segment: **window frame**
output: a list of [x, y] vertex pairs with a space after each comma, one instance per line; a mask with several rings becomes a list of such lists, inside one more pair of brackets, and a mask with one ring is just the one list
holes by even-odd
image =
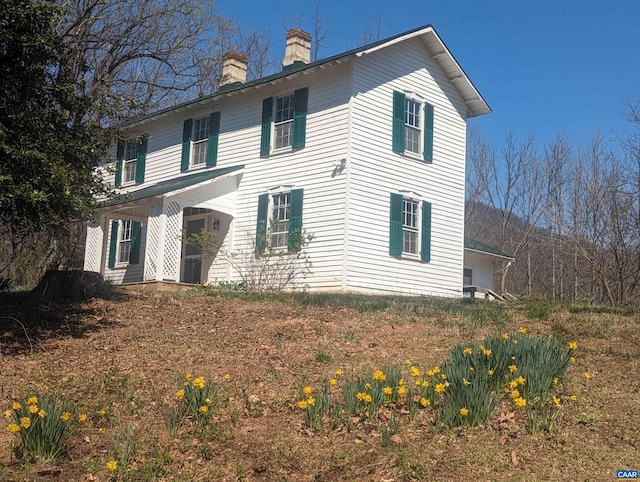
[[[431, 262], [432, 245], [431, 241], [433, 228], [432, 223], [432, 204], [417, 193], [408, 191], [390, 192], [389, 245], [389, 254], [393, 257], [424, 262]], [[411, 244], [415, 244], [415, 252], [404, 249]], [[407, 234], [413, 234], [413, 240], [408, 240]], [[407, 215], [411, 218], [413, 222], [407, 222]], [[407, 210], [408, 205], [412, 206], [412, 210]]]
[[[189, 161], [189, 169], [194, 169], [204, 167], [207, 163], [208, 147], [210, 132], [210, 116], [202, 116], [204, 117], [194, 118], [192, 123], [191, 142]], [[200, 162], [196, 162], [196, 155]], [[201, 135], [200, 139], [197, 135]]]
[[[275, 97], [274, 96], [273, 111], [272, 133], [274, 141], [273, 152], [279, 152], [292, 149], [293, 145], [294, 118], [295, 108], [295, 92], [292, 92]], [[289, 104], [287, 109], [279, 108], [278, 103], [283, 100], [287, 99]], [[288, 131], [286, 135], [278, 135], [278, 128], [285, 127]], [[288, 112], [289, 117], [278, 120], [278, 114]], [[279, 139], [284, 139], [289, 139], [287, 144], [278, 145]]]
[[[118, 222], [116, 260], [116, 267], [124, 267], [130, 264], [133, 229], [133, 221], [129, 220], [119, 220]], [[126, 254], [126, 259], [123, 259], [123, 253]]]
[[[423, 103], [410, 96], [406, 96], [405, 101], [405, 129], [404, 150], [408, 155], [423, 156], [423, 144], [422, 140], [423, 136]], [[410, 133], [414, 133], [417, 135], [417, 139], [409, 139]], [[409, 148], [409, 144], [415, 144], [416, 150]], [[411, 120], [412, 118], [414, 122], [412, 124]]]
[[[270, 249], [277, 252], [288, 250], [289, 244], [289, 228], [291, 220], [291, 200], [292, 194], [290, 189], [285, 191], [269, 192], [269, 198], [267, 228], [267, 244]], [[279, 219], [275, 219], [280, 213], [284, 213], [285, 218]], [[276, 201], [284, 197], [284, 203]], [[278, 238], [278, 242], [274, 244], [274, 236]], [[275, 227], [280, 227], [276, 232], [274, 229]], [[284, 225], [287, 229], [281, 229]]]
[[[434, 106], [419, 94], [411, 91], [404, 91], [394, 90], [392, 106], [392, 151], [401, 155], [415, 159], [419, 159], [427, 164], [433, 163], [434, 132]], [[418, 138], [410, 140], [412, 134]]]
[[136, 175], [138, 155], [138, 149], [139, 143], [136, 141], [129, 140], [125, 142], [122, 161], [122, 177], [123, 175], [122, 184], [123, 186], [135, 184], [136, 182]]
[[[420, 253], [420, 242], [422, 231], [421, 220], [421, 211], [420, 200], [403, 196], [402, 221], [402, 256], [419, 257]], [[415, 247], [415, 251], [406, 250], [408, 244], [413, 244]], [[412, 206], [412, 210], [410, 213], [407, 209], [408, 204]], [[409, 216], [413, 219], [411, 223], [407, 223], [407, 219]], [[413, 235], [413, 239], [408, 239], [409, 235]]]

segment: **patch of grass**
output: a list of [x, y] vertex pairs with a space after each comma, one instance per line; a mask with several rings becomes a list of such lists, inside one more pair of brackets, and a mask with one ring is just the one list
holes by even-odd
[[320, 351], [315, 354], [315, 361], [318, 363], [329, 363], [332, 359], [331, 355], [328, 353], [324, 351]]
[[531, 300], [526, 302], [525, 311], [527, 318], [534, 320], [549, 320], [555, 308], [555, 304], [547, 300]]

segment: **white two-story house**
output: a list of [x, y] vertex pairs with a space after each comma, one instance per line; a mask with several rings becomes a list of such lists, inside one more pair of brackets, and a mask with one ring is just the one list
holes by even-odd
[[[310, 35], [296, 28], [288, 32], [282, 72], [246, 82], [246, 57], [233, 51], [227, 55], [218, 92], [131, 121], [122, 126], [129, 138], [114, 149], [115, 165], [105, 177], [117, 187], [120, 196], [102, 203], [95, 223], [88, 226], [84, 269], [100, 272], [115, 282], [160, 282], [213, 284], [242, 281], [237, 264], [229, 262], [232, 256], [287, 256], [299, 246], [299, 232], [313, 235], [304, 248], [312, 270], [297, 286], [312, 290], [447, 296], [462, 296], [464, 279], [492, 279], [491, 260], [502, 255], [485, 251], [478, 243], [466, 248], [471, 265], [465, 266], [464, 209], [466, 123], [469, 118], [490, 113], [490, 109], [434, 29], [428, 25], [326, 59], [310, 62]], [[215, 256], [205, 258], [198, 249], [183, 242], [186, 234], [213, 232], [221, 245]]]

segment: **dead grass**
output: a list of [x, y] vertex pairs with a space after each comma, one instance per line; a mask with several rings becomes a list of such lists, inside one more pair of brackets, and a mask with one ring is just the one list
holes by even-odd
[[[640, 380], [640, 324], [638, 312], [560, 307], [537, 309], [525, 304], [477, 304], [446, 300], [410, 300], [342, 295], [259, 296], [196, 290], [182, 293], [129, 292], [112, 300], [92, 300], [84, 305], [34, 313], [13, 306], [0, 312], [0, 392], [3, 410], [13, 401], [34, 393], [55, 394], [71, 401], [77, 411], [90, 414], [90, 421], [69, 439], [69, 454], [54, 463], [24, 465], [11, 454], [12, 436], [3, 428], [0, 434], [0, 480], [110, 480], [104, 465], [114, 451], [114, 441], [129, 437], [130, 463], [116, 480], [327, 481], [350, 480], [400, 481], [423, 480], [610, 480], [619, 469], [640, 469]], [[506, 407], [498, 407], [487, 427], [449, 430], [432, 424], [425, 411], [411, 421], [404, 417], [387, 447], [376, 429], [356, 423], [349, 427], [311, 431], [304, 426], [304, 414], [295, 406], [301, 386], [322, 384], [339, 367], [347, 373], [369, 372], [386, 364], [401, 364], [407, 357], [425, 367], [443, 363], [453, 345], [503, 331], [516, 331], [521, 325], [537, 336], [553, 335], [579, 342], [577, 363], [569, 368], [567, 390], [579, 398], [566, 408], [558, 422], [559, 433], [528, 435], [521, 413], [511, 418]], [[221, 398], [214, 410], [214, 424], [205, 432], [184, 426], [171, 436], [167, 425], [180, 373], [200, 374], [221, 384]], [[106, 408], [109, 416], [101, 421], [94, 414]], [[593, 374], [590, 381], [582, 376], [586, 370]]]

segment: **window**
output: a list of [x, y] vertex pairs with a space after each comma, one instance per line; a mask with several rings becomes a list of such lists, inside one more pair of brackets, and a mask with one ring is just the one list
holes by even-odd
[[290, 207], [290, 193], [284, 193], [282, 194], [276, 194], [271, 197], [271, 212], [269, 221], [270, 233], [270, 246], [273, 248], [279, 248], [286, 247], [288, 244]]
[[146, 136], [138, 140], [119, 141], [117, 147], [115, 178], [115, 186], [119, 188], [122, 184], [139, 183], [144, 182], [147, 148], [147, 144], [148, 140]]
[[472, 269], [470, 268], [463, 268], [463, 284], [466, 285], [472, 285]]
[[183, 126], [183, 137], [181, 163], [181, 172], [187, 172], [191, 167], [204, 166], [211, 167], [216, 166], [220, 128], [221, 112], [213, 112], [209, 116], [196, 119], [191, 118], [184, 121]]
[[400, 194], [390, 193], [390, 240], [389, 251], [390, 255], [399, 257], [418, 258], [423, 261], [431, 261], [431, 202], [417, 200], [413, 197], [406, 197]]
[[[263, 100], [262, 113], [262, 122], [260, 156], [267, 157], [271, 152], [288, 148], [295, 149], [305, 148], [306, 138], [306, 124], [308, 97], [308, 88], [301, 88], [292, 93], [278, 97], [269, 97]], [[272, 135], [274, 141], [272, 146], [271, 141]]]
[[125, 150], [123, 162], [124, 162], [124, 182], [125, 184], [134, 182], [136, 173], [137, 153], [137, 142], [128, 141], [125, 146]]
[[420, 142], [421, 132], [420, 115], [421, 105], [419, 102], [406, 98], [406, 107], [405, 111], [406, 115], [405, 126], [405, 149], [414, 153], [420, 154]]
[[121, 264], [125, 263], [129, 263], [131, 246], [132, 225], [132, 221], [128, 220], [123, 220], [119, 227], [118, 252], [118, 263]]
[[431, 104], [413, 99], [401, 92], [393, 91], [393, 112], [392, 145], [393, 151], [400, 153], [408, 152], [422, 156], [425, 161], [430, 163], [433, 159], [433, 136], [434, 108]]
[[112, 220], [111, 227], [108, 266], [111, 270], [117, 267], [126, 267], [126, 266], [139, 263], [140, 246], [141, 236], [141, 223], [136, 221], [126, 220]]
[[191, 164], [195, 166], [203, 164], [206, 162], [206, 158], [209, 130], [209, 117], [198, 119], [196, 119], [193, 124], [193, 138], [192, 136], [193, 143], [192, 150], [193, 148]]
[[418, 201], [410, 199], [403, 198], [403, 223], [402, 227], [403, 245], [403, 253], [418, 255], [418, 236], [419, 232], [418, 215]]
[[260, 195], [258, 201], [258, 215], [256, 233], [256, 249], [258, 253], [264, 253], [267, 248], [277, 251], [286, 250], [290, 252], [299, 251], [302, 240], [302, 219], [303, 189], [295, 189], [287, 192], [282, 191]]

